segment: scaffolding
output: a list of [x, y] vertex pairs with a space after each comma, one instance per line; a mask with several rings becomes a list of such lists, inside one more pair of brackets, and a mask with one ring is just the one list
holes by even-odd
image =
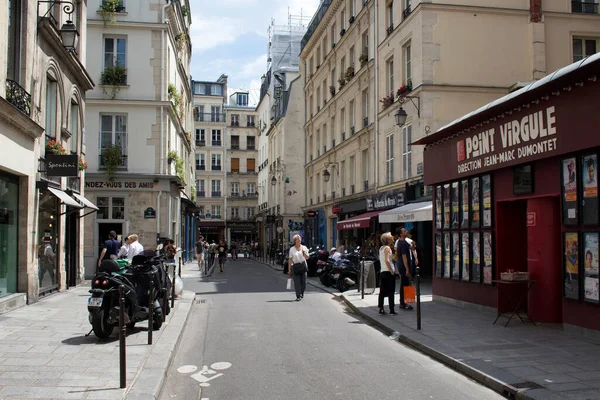
[[299, 57], [301, 49], [301, 42], [307, 30], [308, 23], [310, 22], [310, 17], [302, 15], [302, 10], [300, 15], [291, 15], [288, 8], [288, 21], [287, 25], [276, 25], [274, 19], [272, 19], [268, 31], [269, 42], [268, 49], [267, 70], [274, 70], [286, 67], [299, 68]]

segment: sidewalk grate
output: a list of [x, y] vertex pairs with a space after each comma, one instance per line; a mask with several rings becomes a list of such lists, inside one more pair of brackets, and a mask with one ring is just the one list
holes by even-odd
[[202, 299], [198, 299], [200, 300], [196, 300], [195, 303], [196, 304], [202, 304], [206, 303], [206, 300]]
[[526, 382], [521, 382], [512, 384], [508, 384], [512, 387], [516, 389], [539, 389], [544, 387], [534, 382], [528, 381], [524, 381]]

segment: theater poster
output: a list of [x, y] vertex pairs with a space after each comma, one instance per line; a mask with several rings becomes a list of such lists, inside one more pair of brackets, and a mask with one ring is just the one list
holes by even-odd
[[465, 232], [460, 235], [462, 235], [462, 264], [461, 279], [464, 281], [470, 281], [470, 258], [469, 233]]
[[491, 284], [493, 277], [493, 255], [492, 236], [492, 232], [483, 232], [483, 246], [484, 260], [483, 275], [485, 284]]
[[442, 190], [441, 186], [437, 186], [435, 194], [436, 198], [435, 203], [435, 214], [436, 228], [441, 230], [442, 226]]
[[470, 195], [469, 186], [469, 181], [464, 179], [461, 183], [461, 204], [462, 210], [460, 223], [461, 228], [468, 228], [470, 219], [469, 214], [469, 208], [470, 204], [469, 197], [470, 199], [469, 193]]
[[598, 233], [587, 232], [583, 234], [584, 242], [583, 256], [584, 264], [584, 300], [591, 302], [599, 302], [599, 271], [598, 248]]
[[460, 212], [459, 203], [460, 199], [459, 194], [459, 182], [452, 182], [452, 200], [451, 198], [452, 205], [451, 224], [451, 228], [456, 229], [460, 227], [459, 222]]
[[480, 214], [480, 177], [475, 177], [471, 179], [471, 228], [479, 228], [480, 226], [481, 215]]
[[460, 234], [457, 232], [452, 232], [452, 254], [453, 258], [451, 276], [454, 279], [459, 279], [460, 263], [460, 253], [461, 249], [460, 242]]
[[577, 173], [576, 169], [577, 161], [575, 157], [570, 157], [572, 158], [563, 159], [561, 167], [562, 183], [561, 187], [562, 195], [563, 223], [566, 225], [576, 225], [578, 221], [577, 183]]
[[450, 234], [447, 232], [445, 232], [443, 237], [444, 241], [444, 278], [450, 278], [450, 243]]
[[450, 184], [445, 184], [443, 188], [443, 205], [444, 219], [443, 228], [446, 229], [450, 228], [450, 216], [451, 218], [450, 211], [450, 201], [451, 197], [450, 192], [451, 192], [450, 188]]
[[483, 227], [492, 227], [492, 200], [491, 175], [486, 175], [481, 178], [482, 182], [483, 204]]
[[472, 232], [471, 235], [472, 260], [471, 268], [471, 278], [473, 282], [481, 282], [481, 236], [480, 232]]
[[581, 180], [582, 186], [581, 209], [582, 223], [588, 225], [597, 225], [599, 221], [598, 206], [598, 193], [597, 170], [597, 154], [589, 154], [591, 155], [586, 155], [581, 158]]
[[435, 258], [435, 275], [439, 277], [442, 273], [442, 265], [443, 261], [442, 254], [442, 238], [440, 233], [436, 233], [435, 236], [436, 260]]
[[564, 232], [564, 297], [572, 299], [579, 300], [580, 295], [579, 294], [579, 247], [578, 232]]

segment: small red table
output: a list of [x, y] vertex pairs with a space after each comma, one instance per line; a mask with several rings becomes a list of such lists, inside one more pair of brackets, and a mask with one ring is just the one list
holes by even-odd
[[[526, 322], [519, 313], [519, 309], [524, 300], [536, 281], [532, 280], [519, 280], [515, 281], [499, 280], [492, 280], [492, 282], [497, 284], [499, 294], [506, 300], [509, 308], [514, 304], [516, 299], [516, 305], [511, 311], [504, 313], [500, 312], [498, 306], [498, 314], [496, 319], [493, 324], [495, 324], [501, 316], [506, 316], [508, 320], [505, 325], [506, 328], [510, 322], [515, 315], [524, 323]], [[499, 287], [500, 284], [507, 285], [511, 285], [526, 284], [527, 288], [519, 297], [515, 299], [512, 291], [510, 291], [507, 296]], [[527, 312], [527, 318], [532, 324], [536, 325], [534, 321], [530, 317]], [[504, 314], [509, 314], [510, 312], [510, 316]]]

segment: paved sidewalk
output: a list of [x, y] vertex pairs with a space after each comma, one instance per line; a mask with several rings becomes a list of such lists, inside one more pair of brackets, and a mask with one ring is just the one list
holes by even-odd
[[169, 364], [195, 297], [194, 293], [185, 290], [181, 299], [175, 301], [175, 306], [160, 330], [153, 332], [153, 345], [147, 345], [147, 322], [138, 323], [135, 329], [127, 331], [127, 389], [119, 389], [119, 345], [117, 328], [109, 341], [100, 341], [93, 334], [85, 336], [91, 328], [88, 318], [87, 303], [89, 283], [67, 291], [53, 295], [35, 304], [0, 315], [0, 399], [150, 399], [158, 397]]
[[342, 294], [332, 288], [325, 288], [317, 278], [309, 278], [309, 283], [342, 298], [351, 309], [377, 327], [390, 335], [397, 331], [399, 341], [413, 347], [437, 360], [510, 398], [523, 399], [600, 399], [600, 342], [575, 333], [567, 332], [556, 326], [531, 325], [513, 321], [505, 328], [503, 323], [494, 324], [496, 313], [467, 309], [432, 300], [430, 285], [424, 285], [422, 298], [422, 330], [416, 331], [416, 309], [411, 311], [399, 310], [397, 316], [377, 314], [378, 289], [373, 295], [365, 294], [364, 301], [355, 289]]

